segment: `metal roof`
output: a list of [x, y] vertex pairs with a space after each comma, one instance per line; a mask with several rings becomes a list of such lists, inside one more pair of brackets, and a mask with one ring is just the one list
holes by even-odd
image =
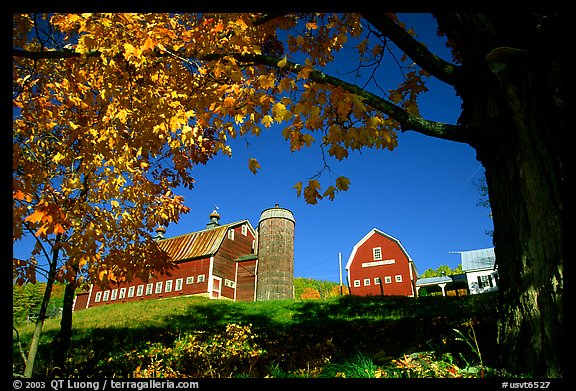
[[212, 256], [217, 252], [229, 228], [236, 226], [242, 223], [247, 223], [251, 230], [253, 231], [248, 221], [237, 222], [195, 232], [170, 238], [163, 239], [158, 241], [158, 246], [168, 254], [172, 261], [176, 262], [188, 259]]
[[463, 272], [466, 272], [476, 270], [494, 269], [496, 260], [495, 255], [494, 248], [488, 248], [484, 249], [474, 250], [460, 252], [462, 264], [462, 268]]
[[440, 277], [435, 277], [421, 278], [417, 280], [416, 285], [418, 286], [422, 286], [441, 283], [449, 283], [454, 282], [452, 278], [448, 276], [438, 276]]

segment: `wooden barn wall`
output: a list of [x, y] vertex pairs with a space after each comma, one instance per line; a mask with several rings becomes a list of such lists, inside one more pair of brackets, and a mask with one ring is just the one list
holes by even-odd
[[[151, 278], [147, 283], [137, 278], [129, 283], [123, 283], [112, 285], [107, 289], [102, 289], [96, 285], [93, 286], [89, 307], [109, 304], [120, 303], [177, 296], [199, 294], [207, 292], [209, 273], [210, 257], [178, 263], [176, 268], [169, 271], [169, 274], [161, 275]], [[76, 303], [74, 309], [79, 310], [86, 308], [86, 300], [88, 300], [88, 294], [77, 295]], [[152, 283], [152, 292], [147, 295], [147, 284]], [[162, 282], [161, 292], [157, 293], [157, 283]], [[178, 279], [181, 279], [181, 289], [177, 290]], [[104, 292], [108, 291], [108, 300], [104, 300]], [[142, 287], [142, 295], [138, 295], [138, 287]], [[204, 276], [203, 281], [199, 282], [199, 276]], [[99, 295], [101, 300], [96, 300]], [[113, 295], [114, 290], [117, 292]], [[165, 284], [169, 281], [169, 285]], [[86, 299], [82, 298], [86, 295]]]
[[255, 297], [256, 281], [256, 266], [257, 262], [254, 258], [254, 260], [241, 261], [237, 262], [236, 287], [236, 301], [254, 301]]
[[[357, 250], [350, 267], [350, 284], [351, 294], [356, 295], [394, 295], [411, 296], [413, 293], [412, 289], [413, 283], [410, 278], [410, 263], [405, 254], [397, 243], [390, 239], [377, 233], [373, 233]], [[362, 263], [378, 262], [374, 260], [373, 251], [374, 247], [380, 247], [382, 252], [382, 260], [389, 260], [394, 259], [394, 263], [376, 266], [366, 267], [362, 267]], [[396, 275], [402, 275], [402, 282], [396, 282]], [[355, 288], [354, 284], [354, 280], [360, 280], [360, 286]], [[387, 276], [392, 278], [390, 283], [384, 282]], [[381, 285], [375, 282], [376, 277], [380, 277]], [[365, 285], [364, 279], [369, 279], [370, 285]]]
[[221, 295], [230, 299], [234, 299], [236, 289], [225, 285], [225, 279], [236, 282], [236, 260], [241, 256], [253, 253], [253, 245], [254, 237], [248, 228], [246, 235], [242, 234], [242, 226], [238, 226], [230, 229], [234, 230], [234, 238], [230, 239], [227, 233], [219, 249], [214, 257], [213, 275], [222, 278]]

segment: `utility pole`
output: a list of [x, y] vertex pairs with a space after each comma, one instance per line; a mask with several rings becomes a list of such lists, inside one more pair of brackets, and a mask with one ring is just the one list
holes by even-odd
[[343, 293], [343, 289], [342, 272], [342, 265], [341, 252], [339, 252], [339, 273], [340, 289], [340, 293], [341, 297]]

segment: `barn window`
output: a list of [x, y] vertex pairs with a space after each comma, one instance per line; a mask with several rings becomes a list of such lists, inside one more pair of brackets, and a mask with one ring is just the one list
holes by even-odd
[[360, 285], [360, 280], [354, 280], [354, 287], [360, 287], [361, 283]]
[[139, 285], [137, 288], [137, 296], [142, 296], [144, 291], [144, 285]]
[[382, 258], [382, 254], [381, 247], [377, 247], [373, 248], [373, 259], [376, 260], [381, 260]]
[[233, 240], [234, 240], [234, 231], [235, 230], [231, 229], [229, 230], [228, 231], [228, 239]]
[[380, 284], [381, 282], [381, 281], [380, 277], [375, 277], [374, 280], [374, 284]]
[[124, 299], [126, 295], [126, 288], [121, 288], [120, 291], [119, 295], [119, 299]]
[[395, 277], [395, 281], [398, 282], [402, 282], [402, 275], [396, 275]]
[[367, 278], [365, 279], [364, 280], [364, 286], [369, 286], [371, 281], [369, 280], [371, 279]]
[[172, 290], [173, 282], [172, 280], [168, 280], [167, 282], [166, 280], [165, 288], [165, 292], [171, 292]]
[[186, 279], [186, 284], [193, 284], [194, 282], [194, 276], [188, 276]]
[[100, 301], [102, 297], [102, 292], [97, 292], [95, 296], [95, 302], [100, 302]]
[[247, 225], [245, 224], [243, 224], [241, 228], [242, 235], [246, 236], [247, 234]]
[[116, 300], [118, 292], [118, 290], [117, 289], [113, 289], [112, 292], [111, 296], [111, 300]]
[[391, 283], [392, 281], [391, 276], [385, 276], [384, 282], [387, 284]]
[[153, 291], [153, 283], [148, 283], [146, 287], [146, 295], [151, 295]]
[[200, 283], [204, 282], [205, 280], [205, 275], [199, 275], [197, 279], [197, 282]]
[[155, 293], [158, 294], [162, 293], [162, 289], [163, 283], [162, 281], [158, 281], [156, 284]]
[[175, 287], [175, 291], [179, 291], [182, 290], [183, 280], [183, 278], [180, 278], [176, 280]]
[[129, 286], [128, 293], [128, 297], [130, 298], [134, 297], [135, 289], [134, 285], [133, 287], [132, 285], [130, 288]]
[[103, 296], [103, 301], [108, 301], [109, 299], [110, 291], [106, 290], [108, 291], [104, 291]]
[[224, 279], [224, 285], [231, 288], [235, 288], [235, 282], [231, 280], [228, 279]]

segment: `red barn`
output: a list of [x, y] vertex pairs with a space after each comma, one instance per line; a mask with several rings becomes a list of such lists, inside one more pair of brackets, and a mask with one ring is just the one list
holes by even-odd
[[189, 295], [201, 295], [216, 299], [221, 298], [242, 301], [254, 301], [255, 291], [257, 257], [253, 255], [255, 251], [256, 232], [248, 220], [222, 225], [218, 224], [218, 214], [213, 212], [210, 216], [211, 220], [206, 229], [175, 237], [164, 239], [160, 230], [157, 237], [160, 248], [165, 250], [178, 267], [169, 271], [169, 274], [161, 275], [146, 282], [137, 279], [129, 283], [122, 283], [103, 290], [94, 284], [87, 292], [77, 295], [74, 305], [75, 310], [106, 304]]
[[363, 296], [372, 295], [397, 295], [414, 297], [416, 293], [415, 285], [417, 277], [417, 270], [412, 260], [402, 245], [399, 240], [379, 230], [374, 228], [354, 246], [346, 267], [351, 294]]
[[[176, 267], [167, 274], [152, 277], [147, 281], [135, 280], [131, 282], [112, 285], [104, 290], [93, 284], [89, 291], [77, 294], [74, 304], [74, 311], [101, 305], [134, 301], [192, 295], [200, 295], [215, 299], [228, 299], [236, 301], [256, 301], [259, 259], [261, 264], [266, 261], [258, 256], [258, 247], [266, 246], [273, 252], [284, 256], [288, 262], [293, 264], [293, 233], [294, 219], [291, 212], [277, 206], [263, 211], [260, 219], [288, 219], [292, 224], [289, 243], [283, 243], [281, 247], [273, 240], [267, 240], [254, 229], [248, 220], [244, 220], [223, 225], [219, 223], [219, 214], [214, 210], [210, 215], [210, 221], [203, 230], [170, 238], [164, 238], [165, 228], [158, 229], [155, 239], [160, 247], [176, 263]], [[271, 211], [275, 212], [274, 216], [269, 216]]]

